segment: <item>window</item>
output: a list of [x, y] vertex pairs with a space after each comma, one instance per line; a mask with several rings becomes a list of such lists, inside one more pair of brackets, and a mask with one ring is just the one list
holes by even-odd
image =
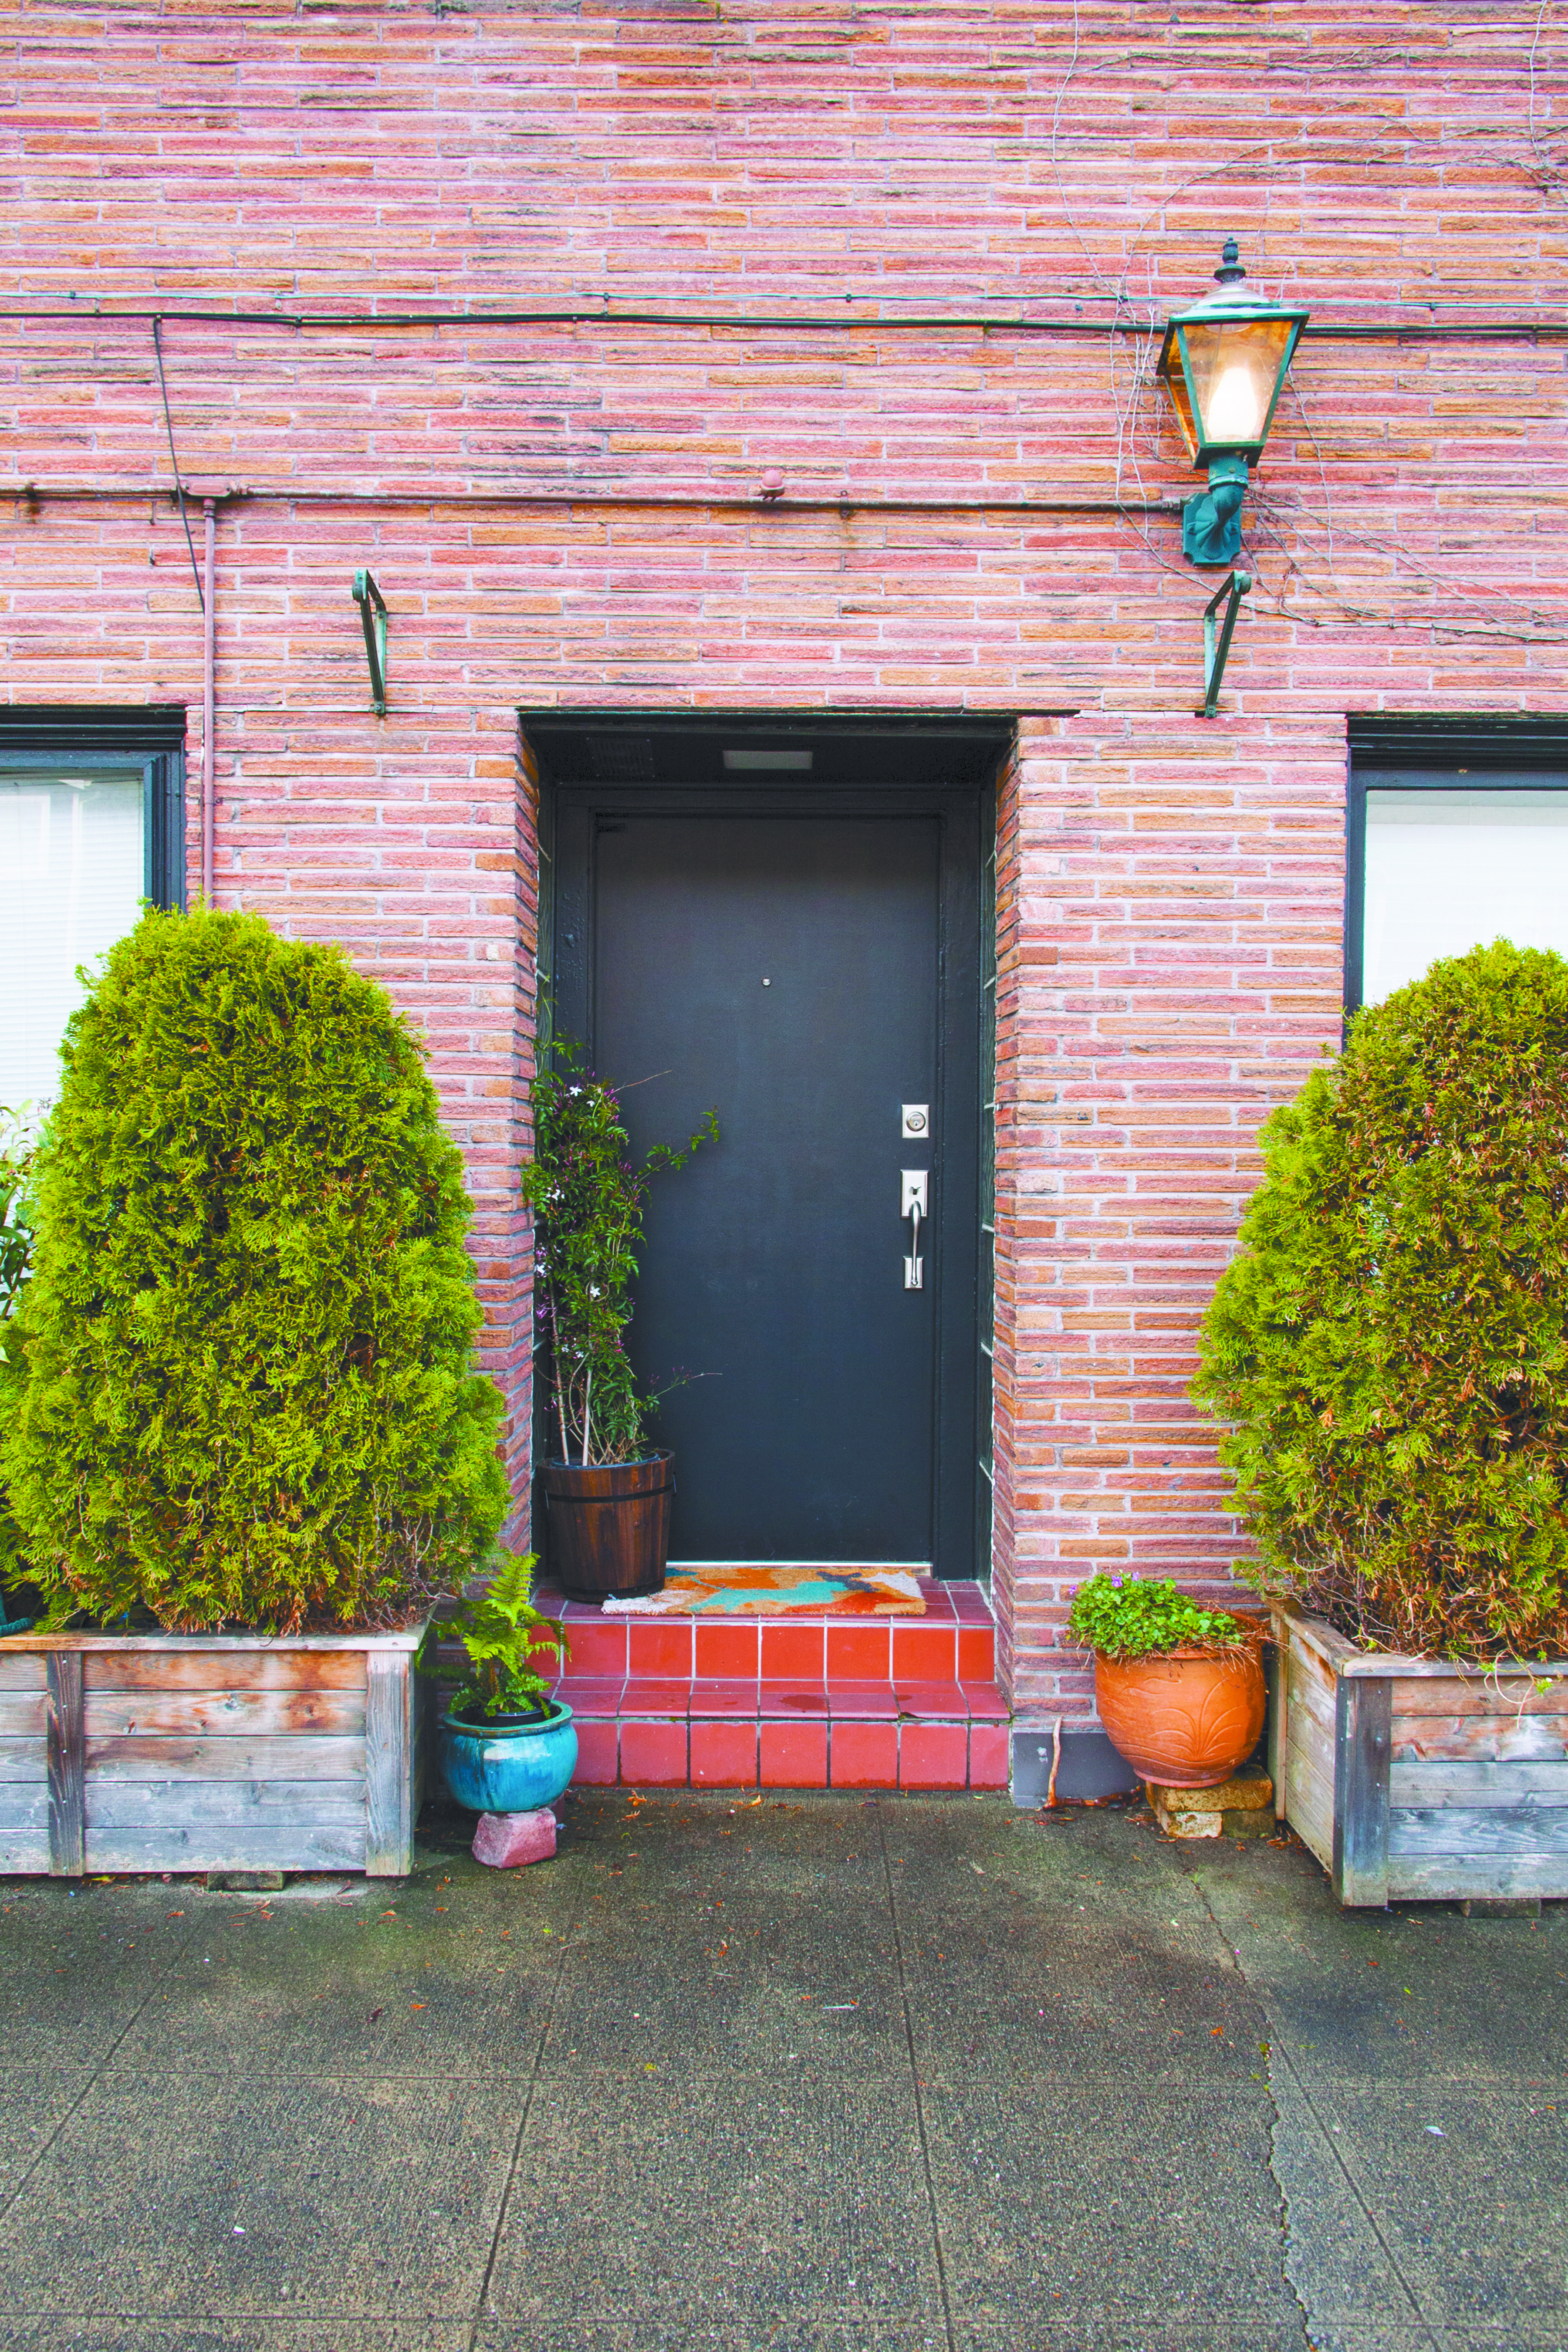
[[1402, 742], [1394, 730], [1359, 750], [1352, 738], [1347, 920], [1346, 995], [1349, 1005], [1375, 1003], [1424, 974], [1434, 961], [1504, 937], [1517, 946], [1552, 949], [1568, 957], [1568, 748], [1545, 730], [1533, 739], [1457, 736], [1445, 744], [1427, 736]]
[[47, 1105], [58, 1089], [58, 1051], [68, 1017], [83, 998], [78, 968], [91, 968], [136, 922], [143, 898], [163, 906], [183, 903], [183, 714], [133, 713], [120, 722], [106, 715], [10, 713], [0, 722], [0, 999], [6, 1010], [0, 1030], [0, 1106]]

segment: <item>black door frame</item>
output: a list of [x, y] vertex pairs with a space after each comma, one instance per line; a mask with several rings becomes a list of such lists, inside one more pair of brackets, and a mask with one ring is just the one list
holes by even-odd
[[[829, 716], [553, 713], [523, 714], [524, 732], [541, 764], [541, 998], [552, 1000], [554, 1027], [564, 1034], [592, 1036], [592, 924], [594, 836], [598, 824], [658, 814], [858, 817], [892, 814], [935, 818], [940, 827], [938, 980], [939, 1018], [932, 1171], [933, 1385], [931, 1552], [936, 1575], [950, 1580], [989, 1575], [979, 1536], [990, 1515], [981, 1508], [977, 1414], [986, 1385], [981, 1379], [982, 1066], [984, 1032], [982, 913], [994, 775], [1013, 740], [1010, 720], [950, 719], [850, 721]], [[742, 778], [722, 772], [721, 746], [765, 743], [782, 750], [805, 745], [852, 770], [853, 782], [789, 782], [766, 772]], [[674, 782], [670, 772], [694, 767], [700, 782]]]

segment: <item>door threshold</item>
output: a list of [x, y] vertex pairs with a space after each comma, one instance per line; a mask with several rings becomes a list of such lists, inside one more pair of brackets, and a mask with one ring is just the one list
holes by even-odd
[[933, 1573], [933, 1564], [928, 1560], [861, 1559], [848, 1560], [838, 1559], [669, 1559], [666, 1568], [700, 1573], [721, 1570], [767, 1570], [773, 1569], [812, 1570], [826, 1573], [898, 1571], [930, 1578]]

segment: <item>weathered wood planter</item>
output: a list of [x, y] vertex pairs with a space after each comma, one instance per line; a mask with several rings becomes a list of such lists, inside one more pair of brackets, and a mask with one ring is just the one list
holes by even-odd
[[1388, 1901], [1568, 1897], [1568, 1660], [1538, 1666], [1470, 1666], [1359, 1651], [1321, 1621], [1289, 1605], [1272, 1612], [1280, 1657], [1269, 1743], [1278, 1811], [1330, 1872], [1336, 1895], [1345, 1906], [1385, 1906]]
[[0, 1873], [77, 1876], [85, 1871], [192, 1872], [212, 1869], [360, 1870], [381, 1876], [408, 1873], [425, 1759], [425, 1692], [412, 1673], [422, 1629], [398, 1633], [289, 1637], [25, 1634], [0, 1641]]

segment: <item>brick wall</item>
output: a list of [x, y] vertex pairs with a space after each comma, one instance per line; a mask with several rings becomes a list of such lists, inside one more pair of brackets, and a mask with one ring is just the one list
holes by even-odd
[[[489, 1358], [512, 1395], [514, 1467], [527, 1438], [527, 1251], [509, 1179], [523, 1134], [538, 873], [520, 708], [983, 708], [1018, 715], [1018, 753], [1003, 794], [997, 1552], [1005, 1654], [1021, 1709], [1037, 1719], [1089, 1709], [1089, 1684], [1055, 1637], [1064, 1591], [1101, 1562], [1221, 1582], [1237, 1548], [1206, 1433], [1185, 1402], [1194, 1327], [1255, 1173], [1253, 1131], [1337, 1031], [1346, 713], [1563, 711], [1564, 457], [1568, 28], [1532, 5], [737, 5], [75, 8], [2, 9], [0, 419], [5, 428], [0, 619], [12, 702], [184, 702], [199, 735], [203, 630], [173, 485], [150, 318], [159, 309], [171, 419], [187, 490], [218, 500], [216, 894], [299, 933], [339, 937], [417, 1019], [471, 1171]], [[1319, 327], [1385, 332], [1304, 343], [1246, 519], [1255, 574], [1217, 721], [1196, 719], [1205, 580], [1183, 566], [1173, 504], [1192, 487], [1152, 368], [1155, 321], [1202, 289], [1227, 230], [1268, 287], [1307, 301]], [[791, 317], [788, 331], [623, 323], [394, 324], [411, 311], [602, 310]], [[391, 606], [389, 714], [371, 714], [352, 572], [371, 566]], [[1544, 320], [1539, 341], [1430, 338], [1429, 329], [1504, 318]], [[764, 468], [784, 473], [782, 504], [756, 500]]]

